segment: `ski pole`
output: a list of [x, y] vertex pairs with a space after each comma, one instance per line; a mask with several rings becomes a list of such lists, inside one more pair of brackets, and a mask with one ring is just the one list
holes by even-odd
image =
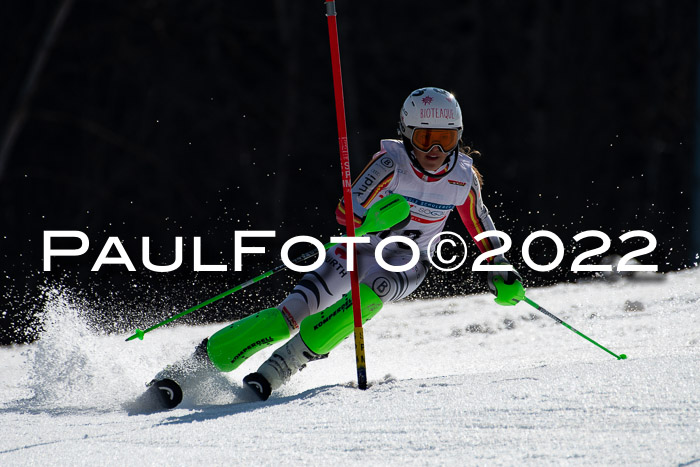
[[[411, 209], [408, 203], [401, 195], [392, 194], [375, 203], [368, 211], [363, 223], [356, 231], [359, 235], [386, 230], [392, 227], [406, 218]], [[145, 330], [136, 329], [133, 335], [127, 338], [126, 342], [135, 339], [143, 340], [145, 334], [197, 310], [251, 285], [287, 268], [283, 263], [274, 268], [233, 288], [158, 323]], [[291, 261], [297, 263], [318, 255], [318, 250], [314, 249], [303, 254]], [[337, 243], [328, 243], [323, 246], [327, 250]]]
[[[355, 237], [353, 205], [351, 189], [352, 185], [344, 103], [337, 23], [335, 4], [335, 0], [325, 0], [326, 14], [328, 25], [336, 113], [338, 134], [344, 203], [345, 206], [347, 237]], [[367, 388], [366, 366], [359, 285], [357, 270], [350, 271], [352, 304], [354, 323], [354, 332], [358, 387], [363, 390]], [[353, 264], [357, 264], [356, 257]]]
[[623, 360], [628, 357], [624, 354], [617, 355], [605, 347], [601, 345], [592, 339], [588, 337], [565, 322], [536, 303], [528, 298], [524, 297], [524, 301], [539, 311], [548, 316], [560, 324], [592, 343], [610, 354], [615, 357], [619, 360]]

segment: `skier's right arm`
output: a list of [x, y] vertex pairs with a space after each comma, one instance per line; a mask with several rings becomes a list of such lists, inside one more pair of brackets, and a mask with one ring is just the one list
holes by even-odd
[[[352, 191], [354, 222], [356, 227], [361, 225], [368, 209], [378, 199], [378, 195], [389, 186], [394, 176], [394, 172], [396, 165], [391, 157], [383, 150], [374, 155], [372, 159], [355, 180], [352, 186]], [[336, 218], [339, 224], [346, 225], [346, 216], [344, 199], [341, 199], [336, 209]]]

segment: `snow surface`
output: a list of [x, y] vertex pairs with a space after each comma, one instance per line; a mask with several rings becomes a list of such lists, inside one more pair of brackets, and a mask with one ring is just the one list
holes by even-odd
[[31, 345], [0, 349], [0, 465], [183, 465], [302, 464], [581, 465], [700, 465], [700, 269], [664, 275], [665, 280], [574, 284], [529, 289], [528, 296], [589, 337], [628, 359], [618, 360], [524, 303], [514, 307], [500, 307], [487, 295], [399, 303], [387, 306], [365, 327], [369, 390], [357, 390], [352, 338], [347, 340], [326, 359], [313, 363], [266, 402], [250, 402], [239, 380], [262, 362], [271, 351], [260, 353], [235, 372], [221, 375], [188, 392], [181, 407], [167, 412], [138, 414], [132, 405], [147, 381], [166, 364], [190, 353], [196, 344], [222, 326], [160, 328], [141, 341], [124, 342], [126, 335], [101, 335], [91, 329], [84, 315], [92, 311], [74, 308], [58, 295], [47, 308], [46, 329], [40, 340]]

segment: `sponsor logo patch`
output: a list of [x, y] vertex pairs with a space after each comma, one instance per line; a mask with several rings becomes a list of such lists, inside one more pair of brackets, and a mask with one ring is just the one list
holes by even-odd
[[240, 357], [245, 361], [248, 357], [246, 353], [256, 347], [260, 347], [261, 346], [266, 347], [274, 343], [274, 339], [270, 336], [269, 336], [253, 342], [240, 351], [231, 361], [231, 363], [235, 363]]
[[287, 306], [283, 306], [282, 309], [284, 315], [289, 324], [291, 325], [293, 329], [298, 329], [299, 327], [298, 323], [296, 321], [293, 316], [286, 307]]
[[347, 251], [342, 247], [340, 247], [335, 249], [334, 254], [340, 258], [344, 260], [348, 259], [347, 258]]
[[373, 282], [372, 287], [376, 294], [380, 297], [386, 296], [390, 291], [390, 287], [389, 283], [387, 279], [383, 277], [379, 277]]
[[[317, 330], [327, 323], [337, 315], [342, 312], [348, 309], [352, 306], [352, 302], [349, 294], [345, 294], [343, 303], [331, 313], [328, 316], [324, 316], [324, 318], [314, 326], [314, 330]], [[324, 311], [320, 313], [325, 313], [325, 311]]]

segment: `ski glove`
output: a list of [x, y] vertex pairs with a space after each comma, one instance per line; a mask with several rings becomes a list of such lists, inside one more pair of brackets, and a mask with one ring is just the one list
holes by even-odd
[[[522, 282], [522, 277], [514, 268], [510, 271], [489, 271], [487, 275], [487, 281], [490, 292], [496, 296], [495, 302], [504, 306], [513, 306], [525, 298], [525, 291]], [[502, 255], [494, 259], [493, 265], [511, 265]]]

